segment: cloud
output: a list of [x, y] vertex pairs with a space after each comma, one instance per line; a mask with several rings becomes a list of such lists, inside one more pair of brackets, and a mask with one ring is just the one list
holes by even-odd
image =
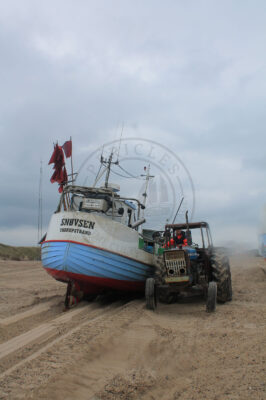
[[[266, 64], [265, 46], [266, 34], [265, 23], [266, 9], [264, 0], [253, 3], [245, 2], [240, 6], [228, 1], [222, 3], [207, 1], [178, 2], [169, 0], [163, 4], [159, 1], [128, 1], [116, 0], [111, 3], [105, 2], [60, 0], [37, 3], [33, 0], [23, 1], [13, 0], [2, 5], [0, 14], [1, 78], [0, 109], [0, 162], [1, 170], [0, 225], [4, 230], [15, 227], [29, 226], [34, 230], [37, 212], [40, 159], [43, 160], [45, 226], [58, 201], [57, 187], [48, 183], [52, 170], [47, 165], [55, 141], [61, 143], [73, 136], [74, 166], [77, 170], [90, 151], [107, 141], [119, 138], [121, 125], [124, 120], [124, 137], [142, 136], [170, 147], [185, 163], [191, 174], [196, 187], [197, 204], [196, 217], [213, 221], [216, 231], [224, 232], [229, 222], [235, 232], [242, 232], [243, 223], [247, 220], [255, 233], [260, 208], [265, 202], [265, 138], [266, 118], [265, 114]], [[34, 235], [26, 228], [23, 243], [31, 244]], [[12, 241], [12, 231], [19, 245], [22, 237], [11, 230], [7, 238]]]
[[38, 241], [38, 233], [37, 228], [36, 228], [32, 225], [22, 225], [24, 226], [9, 228], [1, 228], [0, 231], [0, 243], [16, 246], [36, 246]]

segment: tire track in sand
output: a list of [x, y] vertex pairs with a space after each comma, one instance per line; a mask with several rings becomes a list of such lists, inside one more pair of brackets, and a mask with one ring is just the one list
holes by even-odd
[[12, 316], [0, 319], [0, 326], [5, 326], [5, 327], [18, 322], [29, 317], [42, 313], [49, 310], [54, 303], [54, 301], [47, 301], [49, 302], [42, 303], [35, 305], [30, 309], [26, 311], [16, 314]]
[[60, 316], [55, 317], [54, 319], [48, 322], [42, 324], [32, 329], [1, 344], [0, 345], [0, 360], [5, 357], [11, 353], [16, 351], [34, 341], [41, 338], [44, 335], [51, 335], [55, 331], [60, 328], [61, 324], [69, 322], [74, 316], [79, 314], [83, 312], [84, 304], [77, 309], [71, 310], [71, 311]]
[[[0, 360], [6, 364], [7, 359], [15, 355], [15, 359], [10, 367], [2, 373], [0, 375], [1, 380], [26, 363], [36, 358], [54, 345], [67, 338], [87, 325], [87, 326], [102, 318], [118, 313], [127, 304], [121, 306], [121, 302], [117, 302], [101, 308], [95, 308], [95, 304], [82, 304], [78, 307], [46, 323], [42, 324], [31, 330], [1, 344], [0, 347]], [[19, 353], [24, 350], [28, 346], [31, 348], [26, 352], [26, 356], [22, 357]], [[31, 351], [33, 345], [38, 345], [38, 350]], [[72, 321], [76, 316], [80, 317], [78, 321]], [[65, 325], [65, 329], [62, 331], [62, 325]], [[69, 327], [69, 324], [74, 325], [74, 327]], [[94, 306], [93, 310], [90, 306]], [[29, 350], [32, 353], [29, 355]], [[39, 347], [41, 345], [41, 350]]]

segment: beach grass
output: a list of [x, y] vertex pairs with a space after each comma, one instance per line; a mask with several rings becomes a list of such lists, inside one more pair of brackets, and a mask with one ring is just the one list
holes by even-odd
[[26, 247], [11, 246], [3, 244], [0, 243], [0, 259], [7, 260], [23, 261], [24, 260], [39, 260], [41, 259], [40, 246], [30, 247]]

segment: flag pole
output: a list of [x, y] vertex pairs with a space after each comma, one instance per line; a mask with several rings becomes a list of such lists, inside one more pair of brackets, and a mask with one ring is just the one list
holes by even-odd
[[72, 186], [74, 182], [74, 180], [73, 167], [73, 163], [72, 152], [73, 154], [72, 149], [72, 138], [70, 135], [71, 147], [71, 165], [72, 179]]
[[38, 209], [38, 233], [37, 244], [39, 244], [42, 238], [42, 219], [43, 215], [42, 206], [42, 187], [43, 173], [42, 160], [40, 160], [40, 171], [39, 186], [39, 190]]

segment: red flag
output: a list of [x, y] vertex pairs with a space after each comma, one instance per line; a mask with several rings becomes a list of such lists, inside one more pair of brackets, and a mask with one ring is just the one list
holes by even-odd
[[[57, 144], [54, 146], [54, 150], [49, 162], [48, 165], [52, 163], [62, 165], [64, 165], [64, 154], [61, 147]], [[54, 168], [55, 170], [55, 165]]]
[[65, 153], [67, 159], [68, 158], [72, 155], [72, 141], [70, 140], [68, 141], [66, 141], [63, 145], [62, 147]]
[[65, 167], [64, 153], [61, 146], [57, 146], [59, 145], [57, 143], [54, 147], [54, 149], [53, 153], [49, 162], [49, 164], [54, 163], [54, 172], [50, 180], [51, 182], [52, 183], [57, 182], [60, 184], [59, 191], [61, 193], [63, 189], [63, 185], [67, 183], [68, 179], [67, 174]]
[[48, 165], [52, 164], [50, 163], [55, 163], [56, 160], [57, 146], [58, 145], [54, 146], [54, 150], [51, 157], [49, 162]]

